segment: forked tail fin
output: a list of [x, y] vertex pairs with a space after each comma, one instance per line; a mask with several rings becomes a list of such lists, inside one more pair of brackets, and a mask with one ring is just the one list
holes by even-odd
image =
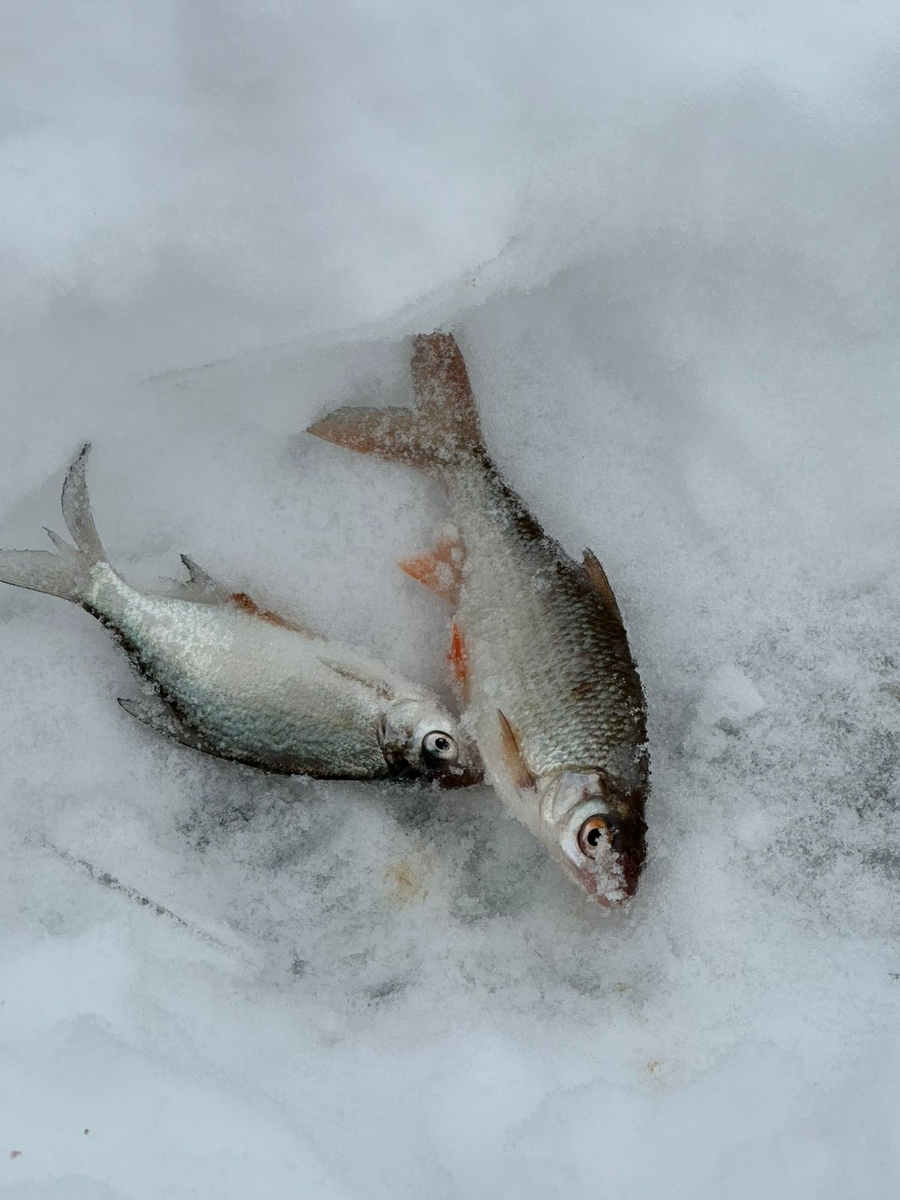
[[358, 452], [405, 463], [430, 474], [439, 474], [464, 462], [474, 454], [483, 452], [481, 429], [464, 359], [453, 335], [434, 333], [416, 336], [411, 368], [416, 401], [415, 408], [341, 408], [310, 426], [308, 433]]
[[75, 543], [71, 545], [50, 530], [46, 531], [58, 552], [0, 550], [0, 581], [57, 596], [79, 603], [83, 601], [90, 579], [90, 569], [97, 562], [105, 561], [105, 554], [96, 529], [91, 511], [85, 476], [86, 463], [90, 448], [88, 443], [69, 468], [62, 490], [62, 511], [67, 528]]

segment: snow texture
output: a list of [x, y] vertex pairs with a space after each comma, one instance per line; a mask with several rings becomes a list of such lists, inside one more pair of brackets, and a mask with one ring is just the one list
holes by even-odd
[[898, 816], [900, 809], [900, 439], [897, 228], [898, 12], [895, 2], [601, 4], [564, 0], [324, 3], [29, 0], [6, 8], [2, 52], [0, 545], [40, 548], [44, 523], [55, 527], [64, 464], [90, 438], [96, 523], [114, 564], [139, 585], [180, 573], [179, 553], [442, 687], [448, 618], [440, 603], [393, 568], [394, 559], [425, 547], [446, 509], [428, 480], [303, 437], [304, 426], [338, 404], [406, 400], [409, 333], [453, 327], [468, 358], [490, 449], [535, 513], [574, 552], [589, 544], [616, 588], [648, 693], [653, 759], [648, 869], [632, 911], [607, 915], [586, 901], [486, 788], [450, 795], [272, 779], [160, 742], [114, 703], [138, 687], [113, 641], [84, 613], [53, 598], [3, 588], [0, 603], [0, 752], [4, 861], [0, 881], [0, 1200], [548, 1199], [891, 1200], [900, 1194]]

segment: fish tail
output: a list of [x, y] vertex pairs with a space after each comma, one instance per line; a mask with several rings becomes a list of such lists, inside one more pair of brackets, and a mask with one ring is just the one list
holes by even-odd
[[309, 433], [357, 452], [404, 463], [430, 474], [439, 474], [484, 453], [480, 424], [464, 359], [454, 337], [450, 334], [435, 333], [416, 336], [411, 368], [416, 404], [414, 408], [341, 408], [308, 427]]
[[67, 528], [75, 544], [71, 545], [52, 531], [46, 530], [57, 552], [0, 550], [0, 582], [54, 595], [79, 603], [83, 602], [90, 583], [90, 569], [98, 562], [107, 560], [93, 520], [85, 476], [86, 463], [90, 448], [87, 443], [69, 468], [62, 490], [62, 511]]

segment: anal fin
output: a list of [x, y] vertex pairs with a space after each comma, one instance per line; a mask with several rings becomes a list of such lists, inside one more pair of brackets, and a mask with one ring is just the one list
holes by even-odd
[[309, 626], [292, 619], [287, 618], [271, 610], [261, 608], [250, 595], [244, 592], [232, 593], [228, 596], [228, 601], [250, 615], [256, 616], [261, 620], [271, 624], [295, 631], [316, 639], [321, 639], [321, 635]]
[[455, 606], [458, 602], [464, 558], [462, 543], [457, 539], [445, 538], [439, 540], [432, 550], [400, 560], [397, 565], [406, 574]]
[[189, 574], [189, 581], [180, 585], [181, 597], [198, 603], [230, 605], [271, 624], [290, 629], [315, 639], [321, 639], [321, 634], [310, 626], [295, 619], [285, 617], [271, 610], [263, 609], [247, 592], [236, 592], [226, 585], [218, 581], [188, 555], [182, 554], [181, 558]]
[[189, 580], [179, 585], [182, 598], [195, 602], [213, 604], [227, 602], [230, 596], [230, 590], [216, 580], [203, 568], [188, 555], [182, 553], [181, 560], [188, 572]]

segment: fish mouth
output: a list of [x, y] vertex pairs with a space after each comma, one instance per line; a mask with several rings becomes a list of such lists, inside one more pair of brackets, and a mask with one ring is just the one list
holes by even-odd
[[635, 827], [617, 830], [608, 853], [598, 862], [591, 864], [572, 864], [574, 874], [581, 885], [597, 903], [607, 909], [621, 909], [629, 905], [637, 892], [645, 860], [644, 824], [640, 822]]
[[395, 757], [389, 760], [389, 777], [395, 780], [406, 781], [444, 790], [454, 790], [478, 785], [484, 781], [484, 769], [480, 758], [474, 750], [467, 747], [464, 762], [446, 763], [439, 766], [425, 767], [409, 763], [406, 759]]
[[595, 859], [590, 860], [564, 852], [564, 857], [570, 874], [591, 898], [605, 909], [620, 909], [628, 905], [637, 891], [644, 861], [643, 823], [621, 822], [607, 812], [602, 818], [610, 836]]
[[541, 805], [544, 839], [562, 860], [569, 875], [590, 898], [605, 909], [621, 909], [636, 893], [645, 857], [645, 831], [642, 794], [626, 793], [615, 788], [601, 771], [566, 771], [548, 786]]
[[627, 905], [634, 895], [634, 889], [628, 890], [620, 863], [616, 863], [611, 870], [598, 872], [571, 864], [570, 873], [577, 883], [587, 892], [591, 899], [607, 910], [620, 909]]
[[474, 786], [482, 782], [484, 778], [484, 771], [480, 764], [457, 765], [444, 768], [439, 771], [425, 772], [421, 777], [424, 781], [435, 784], [443, 790], [450, 790]]

